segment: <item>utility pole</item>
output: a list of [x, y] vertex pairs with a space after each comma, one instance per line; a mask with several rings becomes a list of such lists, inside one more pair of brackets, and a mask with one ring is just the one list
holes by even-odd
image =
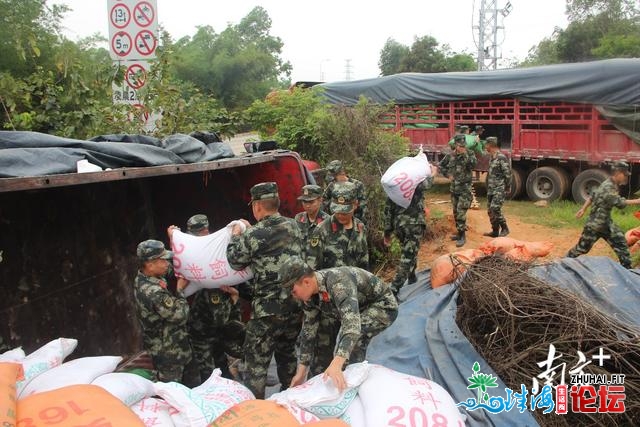
[[[480, 0], [480, 8], [478, 12], [478, 24], [473, 26], [473, 30], [477, 30], [478, 37], [476, 43], [478, 49], [477, 56], [478, 71], [497, 69], [497, 62], [500, 57], [499, 55], [498, 48], [503, 42], [498, 40], [498, 30], [505, 30], [501, 20], [509, 15], [512, 9], [511, 3], [508, 0], [503, 9], [498, 9], [497, 0]], [[497, 22], [500, 18], [501, 22]]]

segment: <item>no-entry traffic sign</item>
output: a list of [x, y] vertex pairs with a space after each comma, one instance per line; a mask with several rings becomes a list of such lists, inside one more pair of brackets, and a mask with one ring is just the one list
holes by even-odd
[[143, 87], [146, 81], [147, 73], [146, 69], [139, 63], [134, 64], [129, 66], [125, 73], [125, 80], [130, 87], [134, 89], [139, 89]]
[[155, 16], [155, 11], [153, 6], [147, 1], [141, 1], [135, 5], [134, 10], [134, 19], [135, 23], [142, 27], [147, 27], [153, 23]]
[[142, 30], [136, 35], [135, 40], [135, 46], [138, 53], [143, 57], [147, 57], [154, 54], [157, 42], [156, 38], [152, 32], [148, 30]]

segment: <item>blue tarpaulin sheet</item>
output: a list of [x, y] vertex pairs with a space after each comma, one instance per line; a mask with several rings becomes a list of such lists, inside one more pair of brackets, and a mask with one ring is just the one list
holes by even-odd
[[[430, 285], [430, 270], [419, 272], [417, 284], [403, 287], [400, 297], [402, 302], [397, 319], [391, 326], [372, 341], [368, 349], [367, 358], [370, 362], [380, 364], [398, 371], [432, 380], [446, 388], [456, 402], [463, 402], [470, 398], [476, 398], [476, 391], [467, 389], [474, 362], [478, 362], [483, 373], [498, 376], [475, 349], [456, 325], [458, 289], [456, 284], [433, 289]], [[594, 257], [584, 256], [574, 259], [566, 258], [530, 269], [530, 274], [547, 283], [559, 286], [572, 291], [610, 315], [624, 322], [640, 326], [640, 276], [637, 270], [627, 270], [608, 257]], [[461, 408], [461, 412], [467, 415], [467, 426], [538, 426], [530, 412], [521, 413], [515, 408], [508, 412], [491, 414], [483, 410], [467, 411]], [[498, 378], [498, 387], [492, 396], [505, 396], [505, 384]], [[531, 384], [525, 384], [529, 390]]]

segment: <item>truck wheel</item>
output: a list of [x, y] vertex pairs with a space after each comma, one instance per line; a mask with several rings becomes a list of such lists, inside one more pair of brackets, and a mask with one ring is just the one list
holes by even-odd
[[546, 167], [537, 168], [532, 170], [527, 178], [526, 185], [527, 196], [534, 201], [543, 200], [552, 201], [561, 199], [568, 189], [568, 180], [566, 172], [560, 168]]
[[594, 188], [598, 186], [609, 177], [609, 174], [605, 171], [601, 169], [587, 169], [577, 175], [572, 184], [572, 197], [576, 203], [583, 204]]
[[512, 169], [510, 189], [511, 190], [507, 195], [507, 199], [514, 199], [519, 198], [522, 194], [524, 189], [525, 177], [525, 173], [519, 168], [514, 167]]

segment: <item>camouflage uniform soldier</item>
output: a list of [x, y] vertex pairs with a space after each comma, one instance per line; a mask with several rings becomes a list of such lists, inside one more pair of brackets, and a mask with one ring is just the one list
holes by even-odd
[[502, 207], [504, 203], [507, 189], [510, 185], [511, 179], [511, 169], [508, 158], [498, 149], [497, 137], [488, 137], [486, 140], [486, 147], [491, 157], [486, 182], [487, 189], [488, 207], [487, 211], [492, 228], [491, 232], [482, 233], [483, 235], [491, 237], [506, 236], [510, 233], [504, 216], [502, 212]]
[[294, 219], [298, 224], [302, 233], [303, 243], [303, 250], [307, 249], [308, 241], [313, 232], [322, 221], [329, 217], [327, 213], [320, 209], [322, 204], [322, 196], [323, 192], [321, 187], [317, 185], [305, 185], [302, 189], [302, 195], [298, 197], [302, 204], [304, 211], [297, 214]]
[[169, 268], [169, 260], [173, 256], [172, 252], [166, 250], [162, 242], [155, 240], [147, 240], [140, 243], [137, 248], [137, 256], [140, 263], [140, 268], [134, 282], [134, 293], [137, 316], [142, 328], [144, 349], [150, 354], [155, 368], [158, 372], [159, 381], [170, 382], [168, 381], [181, 382], [190, 387], [198, 385], [200, 379], [192, 357], [192, 353], [187, 330], [187, 323], [189, 308], [187, 301], [182, 294], [182, 290], [186, 285], [186, 281], [178, 280], [178, 296], [171, 295], [163, 278]]
[[[409, 284], [416, 282], [415, 272], [417, 264], [417, 257], [420, 247], [421, 240], [426, 229], [426, 221], [424, 207], [425, 192], [433, 185], [433, 176], [431, 176], [417, 186], [409, 206], [405, 209], [387, 198], [384, 212], [384, 245], [389, 246], [391, 242], [391, 235], [394, 231], [400, 243], [402, 251], [399, 265], [391, 285], [392, 292], [396, 295], [407, 280]], [[437, 168], [432, 174], [437, 174]]]
[[[366, 228], [362, 222], [354, 217], [354, 206], [356, 202], [356, 188], [352, 183], [347, 182], [336, 184], [333, 190], [334, 199], [331, 204], [332, 215], [317, 227], [310, 239], [307, 251], [307, 261], [315, 270], [326, 268], [345, 266], [355, 266], [365, 269], [369, 269], [369, 260]], [[314, 376], [324, 371], [331, 361], [340, 325], [337, 310], [326, 309], [319, 318], [320, 326], [314, 355], [311, 365], [311, 372]]]
[[301, 327], [301, 306], [288, 295], [281, 295], [279, 268], [284, 259], [302, 253], [300, 229], [294, 220], [280, 215], [278, 211], [279, 205], [278, 189], [275, 181], [254, 185], [250, 191], [252, 198], [251, 204], [254, 217], [258, 222], [252, 228], [247, 221], [242, 221], [249, 227], [243, 232], [237, 224], [232, 231], [233, 235], [227, 249], [227, 257], [232, 268], [238, 270], [250, 266], [254, 274], [253, 285], [252, 316], [247, 325], [244, 346], [245, 374], [245, 383], [258, 399], [264, 398], [267, 372], [272, 357], [275, 353], [279, 380], [283, 390], [287, 388], [295, 372], [296, 364], [295, 343]]
[[305, 314], [300, 338], [301, 342], [298, 370], [290, 385], [294, 386], [304, 382], [320, 326], [319, 319], [326, 310], [337, 310], [340, 326], [337, 342], [332, 359], [325, 372], [339, 389], [343, 389], [345, 385], [342, 369], [345, 362], [354, 363], [364, 361], [366, 350], [371, 339], [392, 324], [398, 314], [398, 305], [388, 285], [371, 273], [356, 267], [339, 267], [315, 271], [297, 257], [292, 257], [282, 265], [281, 272], [283, 288], [305, 304]]
[[567, 257], [574, 257], [588, 253], [598, 239], [603, 238], [612, 248], [625, 268], [631, 268], [631, 257], [624, 234], [620, 228], [612, 221], [611, 214], [613, 206], [621, 209], [628, 205], [640, 205], [640, 199], [627, 200], [619, 195], [619, 185], [626, 184], [631, 174], [628, 163], [619, 160], [613, 164], [611, 177], [601, 183], [576, 214], [576, 218], [581, 218], [588, 207], [592, 206], [590, 214], [586, 222], [581, 236], [578, 243], [567, 253]]
[[[220, 289], [201, 289], [195, 294], [189, 315], [188, 328], [195, 358], [199, 366], [200, 376], [202, 380], [209, 378], [214, 368], [218, 366], [224, 378], [234, 379], [230, 372], [227, 355], [240, 359], [243, 357], [242, 349], [245, 333], [245, 327], [241, 320], [241, 314], [237, 305], [238, 299], [238, 290], [232, 287], [224, 287]], [[191, 217], [187, 222], [187, 233], [198, 236], [205, 236], [209, 234], [209, 222], [206, 215], [199, 214]]]
[[465, 234], [466, 228], [466, 214], [472, 202], [472, 171], [477, 161], [475, 155], [466, 149], [466, 142], [464, 134], [454, 136], [456, 147], [454, 152], [446, 156], [441, 162], [439, 166], [442, 174], [451, 180], [450, 189], [457, 234], [451, 236], [451, 240], [456, 240], [456, 247], [462, 247], [466, 242]]
[[349, 177], [341, 161], [337, 160], [333, 160], [326, 167], [328, 173], [332, 178], [326, 188], [323, 197], [323, 209], [325, 212], [332, 213], [330, 209], [331, 202], [335, 197], [333, 190], [336, 184], [340, 182], [350, 182], [354, 184], [356, 189], [356, 196], [358, 203], [354, 214], [354, 216], [366, 224], [367, 210], [367, 203], [364, 185], [362, 182], [356, 179]]

